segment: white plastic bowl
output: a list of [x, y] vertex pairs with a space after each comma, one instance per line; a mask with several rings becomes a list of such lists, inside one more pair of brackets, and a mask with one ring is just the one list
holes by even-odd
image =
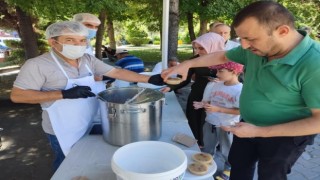
[[111, 165], [112, 169], [117, 176], [117, 180], [179, 180], [183, 179], [184, 174], [187, 167], [187, 157], [183, 150], [174, 145], [168, 143], [156, 141], [141, 141], [139, 142], [131, 143], [124, 146], [118, 149], [113, 155]]

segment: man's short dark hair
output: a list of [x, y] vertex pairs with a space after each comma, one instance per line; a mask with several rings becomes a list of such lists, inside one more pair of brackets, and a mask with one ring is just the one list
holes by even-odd
[[176, 57], [169, 57], [168, 60], [169, 61], [179, 62], [179, 59]]
[[287, 25], [290, 27], [294, 29], [295, 28], [294, 23], [295, 19], [291, 12], [282, 5], [276, 2], [272, 1], [257, 1], [245, 7], [237, 13], [232, 24], [232, 27], [238, 27], [242, 22], [248, 18], [252, 17], [256, 19], [257, 19], [258, 23], [268, 28], [269, 34], [271, 34], [273, 30], [277, 29], [279, 26], [283, 25]]

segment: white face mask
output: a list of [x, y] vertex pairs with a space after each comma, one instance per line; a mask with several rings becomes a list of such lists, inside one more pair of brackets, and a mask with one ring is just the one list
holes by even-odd
[[[78, 46], [66, 44], [62, 44], [63, 47], [62, 52], [60, 52], [62, 55], [69, 59], [75, 60], [83, 56], [85, 52], [87, 46]], [[60, 44], [62, 43], [57, 42]]]

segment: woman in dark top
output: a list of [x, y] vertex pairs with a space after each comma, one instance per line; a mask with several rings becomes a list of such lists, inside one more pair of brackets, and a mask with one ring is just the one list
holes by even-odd
[[[185, 86], [190, 83], [193, 75], [194, 77], [194, 82], [191, 87], [191, 91], [188, 97], [187, 105], [186, 110], [186, 116], [188, 120], [189, 125], [195, 137], [198, 141], [198, 144], [200, 147], [203, 146], [203, 134], [202, 127], [204, 123], [206, 114], [205, 115], [204, 109], [195, 110], [193, 106], [193, 101], [201, 101], [203, 97], [204, 90], [206, 86], [209, 81], [209, 77], [216, 77], [216, 73], [215, 70], [211, 70], [207, 67], [201, 67], [197, 68], [190, 68], [188, 74], [187, 80], [172, 88], [175, 90], [179, 89]], [[219, 35], [215, 33], [207, 33], [195, 39], [192, 43], [196, 56], [194, 57], [202, 56], [216, 51], [220, 51], [224, 50], [224, 39]]]

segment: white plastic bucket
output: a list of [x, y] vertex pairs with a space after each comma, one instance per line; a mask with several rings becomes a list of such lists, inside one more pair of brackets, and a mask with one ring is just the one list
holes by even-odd
[[124, 146], [118, 149], [113, 155], [111, 164], [113, 172], [117, 175], [117, 180], [182, 180], [187, 166], [187, 158], [185, 153], [178, 147], [168, 143], [156, 141], [141, 141], [139, 142], [131, 143]]

